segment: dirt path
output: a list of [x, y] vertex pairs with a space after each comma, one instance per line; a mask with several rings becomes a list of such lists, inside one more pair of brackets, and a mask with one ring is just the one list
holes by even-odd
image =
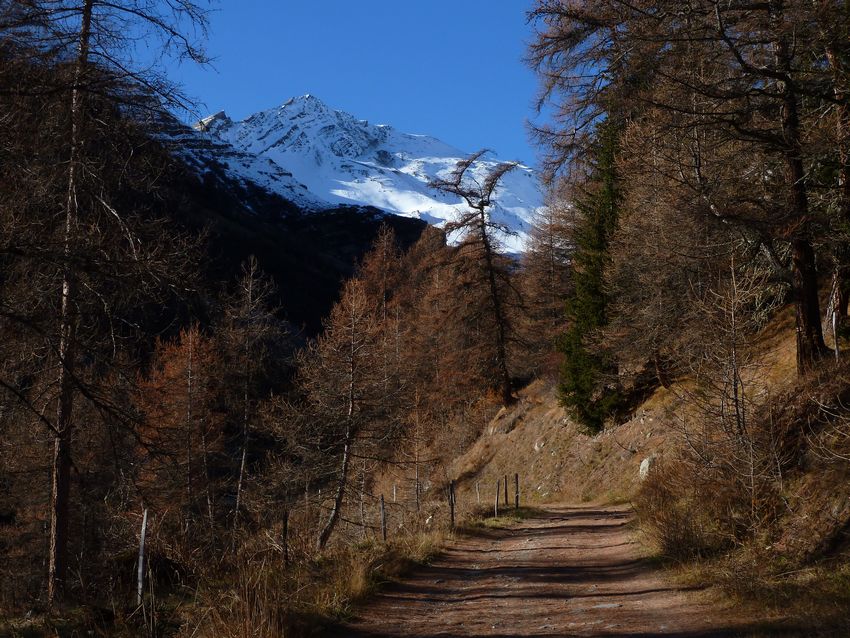
[[[746, 621], [730, 610], [717, 610], [704, 592], [683, 590], [664, 580], [649, 562], [640, 559], [640, 549], [628, 527], [632, 513], [624, 506], [553, 507], [509, 529], [484, 530], [481, 535], [456, 541], [435, 564], [420, 569], [401, 582], [390, 586], [358, 612], [354, 621], [333, 631], [333, 636], [364, 637], [390, 636], [406, 638], [480, 636], [504, 638], [511, 636], [612, 636], [627, 637], [676, 636], [686, 638], [750, 635]], [[782, 635], [773, 631], [759, 635]]]

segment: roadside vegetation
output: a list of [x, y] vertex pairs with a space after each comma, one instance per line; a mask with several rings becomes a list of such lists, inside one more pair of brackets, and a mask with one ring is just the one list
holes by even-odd
[[[568, 326], [559, 346], [565, 357], [560, 378], [561, 398], [571, 416], [588, 432], [617, 431], [644, 411], [645, 398], [666, 394], [665, 446], [647, 461], [648, 474], [634, 496], [643, 529], [662, 555], [743, 599], [805, 616], [813, 628], [844, 632], [848, 598], [841, 592], [848, 564], [847, 441], [850, 434], [846, 340], [848, 285], [847, 250], [850, 203], [848, 4], [842, 3], [772, 2], [763, 3], [655, 2], [652, 6], [590, 1], [536, 3], [531, 15], [538, 32], [528, 57], [542, 77], [543, 96], [558, 110], [558, 124], [537, 131], [548, 150], [548, 175], [573, 201], [574, 290], [567, 295]], [[777, 343], [776, 334], [785, 345], [767, 353], [764, 343]], [[811, 593], [792, 603], [793, 593], [807, 588]], [[812, 613], [804, 612], [806, 603], [816, 599]]]

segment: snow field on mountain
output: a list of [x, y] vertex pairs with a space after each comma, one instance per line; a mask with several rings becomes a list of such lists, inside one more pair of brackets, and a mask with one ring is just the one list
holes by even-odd
[[[469, 155], [433, 137], [403, 133], [387, 125], [373, 125], [341, 111], [331, 109], [314, 96], [308, 95], [292, 99], [279, 107], [257, 113], [236, 123], [221, 112], [202, 121], [195, 127], [216, 142], [233, 148], [240, 158], [229, 163], [242, 179], [252, 179], [261, 186], [288, 198], [308, 192], [307, 208], [340, 205], [368, 205], [394, 214], [420, 218], [438, 227], [455, 218], [464, 207], [460, 199], [439, 192], [429, 186], [429, 180], [448, 175], [459, 160]], [[543, 203], [542, 191], [536, 174], [530, 167], [520, 165], [505, 177], [496, 193], [491, 214], [493, 220], [511, 231], [501, 239], [507, 251], [521, 254], [535, 215]], [[471, 178], [480, 179], [499, 161], [489, 158], [473, 167]]]

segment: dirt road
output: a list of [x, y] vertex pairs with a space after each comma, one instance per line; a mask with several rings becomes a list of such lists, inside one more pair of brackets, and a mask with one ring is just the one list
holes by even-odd
[[[355, 620], [331, 633], [337, 637], [393, 636], [407, 638], [481, 636], [504, 638], [511, 636], [611, 636], [628, 637], [675, 636], [686, 638], [751, 635], [747, 621], [732, 609], [718, 609], [705, 592], [685, 590], [666, 581], [652, 564], [643, 559], [629, 524], [632, 514], [623, 506], [550, 508], [508, 529], [484, 530], [482, 534], [457, 540], [435, 564], [421, 568], [398, 584], [392, 584], [367, 605], [357, 611]], [[784, 635], [779, 631], [758, 632], [760, 636]]]

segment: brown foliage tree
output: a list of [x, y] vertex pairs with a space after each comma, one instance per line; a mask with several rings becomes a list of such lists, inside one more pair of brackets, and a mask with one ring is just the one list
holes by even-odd
[[539, 372], [547, 356], [554, 351], [556, 337], [562, 332], [566, 297], [571, 287], [570, 267], [573, 248], [571, 234], [574, 213], [563, 196], [551, 196], [547, 206], [542, 209], [534, 223], [517, 278], [517, 285], [522, 294], [523, 308], [516, 320], [522, 339], [516, 359], [525, 361], [525, 368], [534, 373]]
[[98, 128], [112, 119], [102, 117], [99, 111], [119, 104], [154, 105], [148, 94], [140, 101], [139, 85], [160, 98], [180, 102], [179, 94], [156, 74], [139, 72], [132, 59], [132, 39], [143, 33], [161, 37], [164, 55], [170, 52], [201, 60], [204, 56], [177, 25], [188, 19], [188, 26], [204, 27], [204, 13], [188, 0], [179, 0], [164, 7], [134, 0], [122, 0], [118, 2], [53, 0], [15, 1], [0, 6], [3, 41], [11, 58], [21, 54], [25, 59], [35, 53], [36, 64], [47, 63], [58, 67], [46, 92], [66, 96], [63, 124], [68, 127], [57, 139], [63, 142], [65, 197], [57, 208], [63, 211], [61, 222], [54, 220], [58, 277], [55, 349], [57, 382], [56, 413], [53, 429], [54, 440], [48, 578], [48, 604], [60, 601], [66, 576], [72, 439], [75, 431], [74, 405], [80, 385], [77, 365], [84, 353], [79, 328], [88, 318], [80, 314], [84, 298], [88, 293], [81, 261], [99, 259], [88, 238], [99, 235], [112, 223], [128, 242], [125, 255], [138, 263], [139, 243], [123, 209], [108, 195], [105, 156], [98, 153], [98, 143], [109, 137], [98, 137]]
[[382, 433], [373, 418], [379, 410], [385, 389], [381, 372], [380, 324], [376, 315], [376, 307], [366, 294], [362, 282], [354, 278], [345, 285], [340, 301], [336, 304], [326, 322], [323, 334], [302, 356], [299, 373], [300, 385], [308, 403], [311, 418], [316, 425], [321, 447], [337, 459], [336, 476], [332, 479], [333, 495], [330, 513], [318, 536], [317, 545], [320, 550], [326, 545], [340, 517], [344, 499], [351, 483], [351, 464], [356, 455], [364, 455], [370, 445], [381, 441]]
[[[145, 504], [163, 515], [172, 510], [179, 516], [176, 530], [188, 537], [202, 530], [213, 531], [218, 523], [217, 507], [223, 487], [219, 482], [221, 460], [224, 450], [224, 415], [221, 410], [219, 379], [222, 375], [222, 361], [215, 341], [203, 333], [196, 324], [182, 330], [175, 340], [158, 342], [149, 374], [138, 385], [136, 402], [145, 419], [139, 431], [141, 447], [138, 485]], [[197, 524], [199, 517], [207, 519], [201, 526]]]
[[252, 430], [256, 427], [258, 403], [274, 382], [271, 364], [277, 363], [285, 365], [285, 361], [272, 361], [273, 355], [278, 355], [283, 360], [288, 331], [283, 323], [275, 315], [275, 309], [270, 305], [275, 291], [273, 282], [260, 270], [257, 260], [252, 256], [244, 265], [235, 288], [224, 300], [224, 314], [219, 331], [219, 338], [227, 361], [226, 380], [231, 423], [237, 429], [238, 469], [233, 516], [233, 525], [235, 531], [243, 503], [252, 452]]

